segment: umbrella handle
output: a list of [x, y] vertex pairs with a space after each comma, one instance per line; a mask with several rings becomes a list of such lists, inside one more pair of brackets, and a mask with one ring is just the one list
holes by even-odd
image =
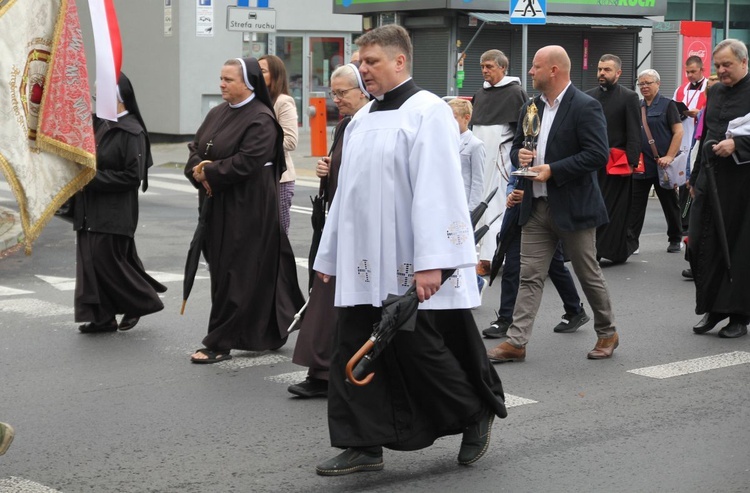
[[353, 374], [353, 369], [374, 346], [374, 342], [369, 338], [365, 343], [352, 357], [348, 362], [345, 370], [348, 381], [353, 384], [359, 386], [364, 386], [370, 383], [374, 376], [374, 373], [371, 373], [361, 380], [356, 379]]

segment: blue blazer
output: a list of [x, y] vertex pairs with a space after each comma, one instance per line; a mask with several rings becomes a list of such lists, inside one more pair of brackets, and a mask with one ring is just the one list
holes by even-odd
[[[609, 153], [606, 120], [600, 103], [576, 88], [571, 83], [563, 97], [550, 130], [545, 151], [546, 164], [550, 165], [552, 177], [546, 182], [550, 212], [555, 225], [562, 231], [574, 231], [592, 228], [608, 223], [609, 219], [598, 182], [597, 171], [606, 166]], [[522, 178], [517, 188], [525, 190], [518, 224], [525, 225], [531, 213], [533, 194], [531, 180]], [[514, 166], [518, 166], [518, 151], [523, 147], [524, 135], [521, 123], [525, 117], [529, 103], [527, 102], [522, 108], [511, 152], [511, 160]], [[541, 119], [546, 105], [538, 95], [534, 100]]]

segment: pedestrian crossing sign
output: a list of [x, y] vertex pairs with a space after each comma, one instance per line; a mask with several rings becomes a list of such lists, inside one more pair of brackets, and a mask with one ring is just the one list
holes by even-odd
[[547, 0], [510, 0], [510, 24], [546, 24], [546, 12], [547, 14], [546, 4]]

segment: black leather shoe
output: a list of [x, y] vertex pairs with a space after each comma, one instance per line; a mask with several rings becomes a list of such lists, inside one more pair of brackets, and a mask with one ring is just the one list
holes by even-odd
[[681, 274], [684, 278], [692, 280], [693, 278], [692, 269], [691, 269], [687, 268], [689, 269], [684, 269]]
[[384, 466], [382, 455], [382, 447], [370, 447], [366, 448], [349, 448], [337, 456], [322, 463], [316, 466], [316, 470], [317, 474], [325, 476], [336, 476], [345, 475], [357, 472], [372, 471], [382, 470]]
[[119, 330], [124, 331], [132, 329], [139, 321], [140, 317], [136, 316], [132, 317], [125, 314], [123, 317], [119, 325]]
[[113, 332], [117, 331], [118, 327], [116, 320], [113, 318], [112, 320], [103, 324], [97, 324], [93, 322], [83, 324], [79, 326], [79, 331], [82, 333], [94, 333]]
[[328, 385], [328, 381], [311, 377], [307, 377], [305, 381], [289, 386], [288, 391], [293, 394], [300, 397], [306, 398], [323, 397], [327, 397]]
[[494, 419], [494, 415], [491, 411], [487, 410], [480, 420], [466, 428], [464, 432], [458, 456], [458, 463], [462, 465], [469, 465], [479, 460], [486, 452], [489, 447], [492, 426]]
[[718, 336], [722, 338], [737, 338], [748, 334], [747, 325], [739, 322], [731, 322], [724, 327], [718, 332]]
[[702, 334], [707, 332], [713, 329], [718, 323], [727, 318], [728, 318], [728, 314], [723, 314], [711, 312], [707, 312], [704, 316], [700, 322], [693, 327], [693, 331], [697, 334]]

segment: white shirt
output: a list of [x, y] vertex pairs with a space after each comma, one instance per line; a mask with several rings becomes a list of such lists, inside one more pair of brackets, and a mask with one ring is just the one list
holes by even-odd
[[[570, 81], [560, 94], [550, 103], [546, 96], [542, 94], [541, 99], [545, 104], [545, 108], [542, 116], [539, 133], [537, 139], [537, 156], [531, 165], [546, 164], [546, 151], [547, 141], [556, 113], [560, 106], [560, 103], [571, 84]], [[547, 197], [547, 188], [546, 183], [537, 182], [533, 182], [533, 197]]]

